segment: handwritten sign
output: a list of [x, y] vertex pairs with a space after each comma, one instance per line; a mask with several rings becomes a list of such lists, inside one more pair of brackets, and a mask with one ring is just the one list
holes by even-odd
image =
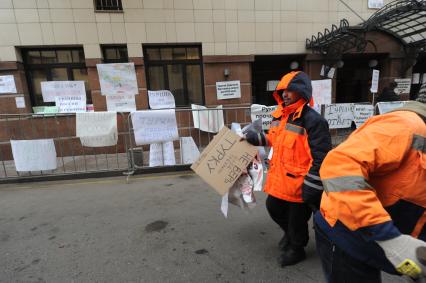
[[397, 84], [396, 88], [394, 89], [395, 93], [400, 95], [403, 94], [409, 94], [411, 89], [411, 78], [403, 78], [399, 79], [395, 79], [395, 81]]
[[333, 104], [325, 105], [325, 108], [324, 117], [327, 121], [329, 125], [330, 129], [346, 128], [350, 128], [351, 124], [354, 119], [352, 109], [352, 104], [350, 103], [342, 103], [340, 104]]
[[173, 95], [170, 91], [166, 90], [161, 90], [159, 91], [148, 91], [149, 103], [151, 109], [160, 109], [171, 108], [175, 108], [175, 100]]
[[314, 102], [314, 106], [313, 108], [319, 113], [321, 113], [321, 105], [330, 104], [331, 104], [332, 88], [332, 80], [330, 79], [326, 79], [324, 80], [313, 80], [312, 83], [312, 93]]
[[224, 81], [222, 82], [216, 82], [217, 99], [219, 100], [226, 99], [230, 99], [241, 98], [241, 92], [240, 81]]
[[114, 64], [97, 64], [97, 70], [98, 72], [102, 95], [134, 94], [134, 95], [138, 94], [138, 88], [134, 63], [118, 63]]
[[97, 147], [112, 146], [117, 144], [118, 133], [117, 126], [117, 117], [116, 113], [110, 112], [88, 112], [84, 113], [76, 113], [76, 136], [80, 138], [82, 145], [88, 147]]
[[0, 93], [4, 94], [5, 93], [17, 93], [14, 77], [13, 75], [7, 75], [3, 76], [0, 76]]
[[245, 141], [239, 141], [242, 139], [226, 127], [223, 127], [201, 154], [199, 159], [190, 168], [222, 196], [226, 194], [230, 188], [256, 156], [257, 148], [249, 144]]
[[150, 145], [149, 160], [149, 166], [151, 167], [164, 166], [171, 166], [176, 165], [175, 155], [173, 142], [171, 140], [170, 142], [160, 143], [155, 143]]
[[405, 104], [405, 102], [403, 101], [394, 101], [390, 102], [381, 102], [377, 103], [377, 106], [380, 114], [384, 114], [389, 112], [395, 109], [403, 107]]
[[380, 72], [379, 70], [374, 69], [372, 75], [372, 83], [370, 91], [373, 93], [377, 93], [378, 89], [379, 78]]
[[180, 143], [181, 149], [182, 164], [191, 164], [193, 163], [199, 158], [200, 154], [199, 150], [192, 137], [181, 137]]
[[16, 170], [19, 172], [34, 171], [55, 170], [57, 167], [56, 151], [53, 139], [39, 139], [37, 140], [11, 140], [12, 153], [15, 164]]
[[268, 106], [257, 104], [252, 104], [251, 107], [251, 118], [252, 122], [257, 121], [255, 120], [261, 119], [262, 123], [262, 129], [267, 131], [270, 127], [272, 120], [273, 120], [272, 113], [276, 110], [277, 106]]
[[131, 112], [136, 111], [136, 106], [135, 95], [133, 94], [121, 94], [117, 95], [107, 95], [106, 97], [107, 111], [126, 112]]
[[224, 126], [223, 109], [222, 105], [221, 105], [213, 109], [193, 104], [191, 106], [193, 111], [192, 112], [193, 117], [194, 127], [203, 131], [213, 133], [217, 133]]
[[366, 120], [374, 115], [374, 106], [369, 104], [353, 104], [352, 109], [352, 111], [354, 119], [355, 124], [357, 128], [364, 124]]
[[60, 113], [69, 113], [86, 112], [86, 95], [82, 96], [70, 95], [72, 96], [56, 96], [55, 99], [55, 104], [58, 108]]
[[55, 102], [55, 97], [60, 96], [86, 96], [84, 81], [46, 81], [41, 83], [41, 87], [43, 99], [44, 102]]
[[146, 110], [133, 112], [131, 116], [133, 127], [134, 129], [135, 141], [137, 145], [142, 145], [154, 143], [159, 143], [176, 140], [179, 138], [175, 113], [175, 110], [169, 109], [171, 110]]

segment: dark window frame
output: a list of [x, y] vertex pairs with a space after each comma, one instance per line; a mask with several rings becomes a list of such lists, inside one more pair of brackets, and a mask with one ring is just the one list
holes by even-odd
[[[169, 88], [169, 81], [167, 69], [167, 65], [183, 65], [183, 85], [184, 97], [185, 105], [176, 105], [177, 108], [182, 107], [186, 107], [190, 106], [188, 91], [187, 74], [186, 67], [190, 65], [195, 65], [200, 66], [201, 86], [201, 104], [205, 106], [205, 91], [204, 74], [202, 50], [202, 45], [194, 43], [168, 43], [160, 44], [151, 43], [147, 44], [143, 44], [143, 49], [145, 69], [147, 89], [150, 90], [150, 79], [149, 68], [161, 66], [163, 69], [163, 73], [166, 90]], [[151, 60], [148, 55], [148, 49], [155, 49], [155, 48], [159, 49], [166, 48], [197, 48], [199, 57], [198, 59], [193, 59]]]
[[[44, 105], [37, 104], [32, 82], [31, 71], [39, 70], [43, 70], [46, 75], [47, 81], [52, 81], [52, 74], [51, 69], [56, 68], [65, 68], [67, 71], [67, 77], [74, 81], [73, 69], [87, 69], [84, 59], [80, 62], [57, 63], [29, 63], [27, 60], [27, 54], [32, 51], [55, 51], [68, 50], [72, 52], [74, 50], [81, 51], [83, 50], [83, 57], [85, 52], [82, 47], [57, 47], [55, 48], [26, 48], [21, 50], [24, 63], [25, 73], [27, 81], [28, 89], [32, 106], [49, 106], [55, 104], [50, 102], [45, 102]], [[86, 99], [88, 104], [92, 103], [92, 99], [91, 94], [89, 89], [87, 94], [86, 92]], [[56, 56], [57, 59], [57, 53]]]
[[122, 0], [94, 0], [94, 6], [95, 12], [107, 12], [107, 13], [111, 12], [115, 12], [122, 13], [123, 11], [123, 9]]
[[[129, 62], [129, 58], [128, 54], [127, 45], [125, 44], [114, 44], [108, 45], [110, 44], [106, 45], [101, 45], [101, 48], [103, 60], [104, 63], [127, 63]], [[124, 58], [113, 59], [107, 58], [107, 50], [110, 49], [116, 49], [117, 53], [119, 48], [125, 48], [126, 50], [126, 57]]]

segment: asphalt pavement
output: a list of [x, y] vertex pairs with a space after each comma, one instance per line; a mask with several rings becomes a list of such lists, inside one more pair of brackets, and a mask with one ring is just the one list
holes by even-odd
[[[194, 174], [189, 173], [134, 176], [127, 185], [124, 177], [6, 185], [0, 186], [0, 282], [324, 282], [319, 259], [315, 251], [313, 230], [307, 250], [307, 260], [295, 266], [282, 268], [278, 264], [279, 251], [276, 245], [283, 234], [268, 216], [264, 205], [265, 195], [257, 192], [258, 205], [248, 213], [230, 205], [228, 220], [220, 213], [220, 197]], [[404, 282], [396, 277], [384, 276], [383, 282]]]

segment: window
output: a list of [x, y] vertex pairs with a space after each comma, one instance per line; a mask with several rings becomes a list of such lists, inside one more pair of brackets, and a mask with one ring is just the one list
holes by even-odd
[[30, 95], [33, 106], [45, 106], [54, 105], [54, 103], [48, 103], [43, 101], [41, 89], [41, 82], [46, 81], [66, 81], [81, 80], [85, 82], [87, 101], [88, 105], [92, 101], [88, 84], [88, 76], [85, 61], [84, 53], [82, 48], [59, 48], [57, 49], [25, 49], [22, 51], [28, 83]]
[[121, 11], [123, 10], [122, 5], [122, 1], [120, 0], [95, 0], [95, 10], [98, 11]]
[[188, 106], [193, 103], [196, 104], [203, 104], [204, 96], [202, 65], [201, 46], [197, 45], [185, 46], [187, 45], [143, 45], [146, 70], [147, 84], [149, 90], [161, 90], [166, 89], [171, 91], [174, 95], [177, 107], [181, 107]]
[[104, 63], [124, 63], [128, 62], [128, 54], [126, 45], [104, 45], [106, 46], [102, 46], [103, 59]]

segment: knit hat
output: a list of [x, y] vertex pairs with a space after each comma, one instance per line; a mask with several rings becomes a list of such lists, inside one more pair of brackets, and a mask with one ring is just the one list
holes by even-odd
[[426, 83], [423, 83], [421, 87], [418, 94], [416, 101], [421, 102], [426, 104]]

